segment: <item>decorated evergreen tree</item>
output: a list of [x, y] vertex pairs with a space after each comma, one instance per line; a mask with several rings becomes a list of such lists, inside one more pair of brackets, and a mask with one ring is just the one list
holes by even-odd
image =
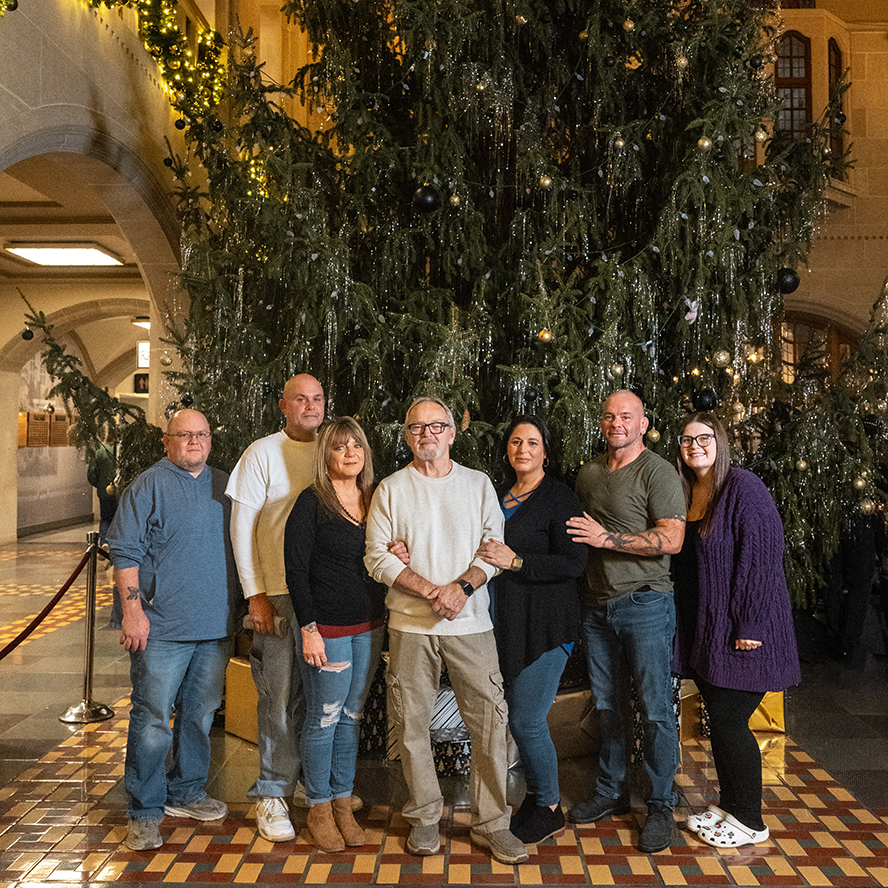
[[[824, 456], [837, 478], [865, 476], [869, 496], [876, 448], [858, 435], [869, 376], [842, 402], [786, 394], [773, 348], [783, 295], [797, 285], [826, 181], [845, 174], [848, 160], [827, 150], [842, 89], [804, 140], [780, 131], [770, 69], [780, 22], [768, 5], [745, 0], [437, 0], [287, 0], [283, 10], [307, 32], [314, 58], [288, 85], [268, 82], [249, 33], [229, 48], [228, 90], [220, 106], [210, 85], [173, 93], [188, 145], [186, 156], [170, 156], [184, 236], [182, 285], [190, 298], [190, 315], [169, 333], [180, 354], [179, 404], [192, 405], [217, 418], [214, 459], [228, 469], [250, 441], [280, 426], [277, 399], [284, 380], [294, 372], [311, 371], [324, 382], [332, 412], [357, 414], [367, 430], [382, 474], [401, 464], [400, 421], [413, 394], [435, 392], [455, 407], [458, 460], [488, 468], [497, 430], [517, 411], [544, 414], [562, 443], [564, 464], [570, 472], [597, 449], [600, 404], [614, 388], [630, 387], [644, 399], [652, 418], [649, 445], [671, 456], [673, 431], [686, 407], [714, 408], [746, 434], [754, 424], [767, 440], [751, 463], [770, 483], [787, 524], [791, 578], [797, 603], [809, 601], [822, 564], [807, 551], [815, 535], [822, 554], [834, 548], [843, 514], [859, 506], [857, 493], [828, 501], [822, 484], [799, 485], [799, 461], [815, 467]], [[806, 433], [833, 406], [847, 447]], [[285, 110], [294, 101], [303, 101], [322, 124], [315, 133], [300, 126]], [[176, 48], [145, 39], [164, 65]]]

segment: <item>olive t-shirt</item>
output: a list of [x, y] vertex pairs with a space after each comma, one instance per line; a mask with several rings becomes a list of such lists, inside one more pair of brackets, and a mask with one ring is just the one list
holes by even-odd
[[[659, 456], [646, 449], [629, 464], [613, 471], [607, 467], [607, 454], [600, 455], [580, 469], [576, 483], [576, 494], [587, 513], [608, 531], [614, 533], [639, 533], [652, 528], [658, 520], [686, 516], [686, 506], [679, 475], [675, 468]], [[667, 553], [657, 557], [643, 556], [607, 549], [591, 548], [585, 576], [585, 588], [581, 592], [584, 602], [591, 606], [599, 606], [645, 587], [659, 591], [671, 592], [673, 588], [670, 573], [670, 557]]]

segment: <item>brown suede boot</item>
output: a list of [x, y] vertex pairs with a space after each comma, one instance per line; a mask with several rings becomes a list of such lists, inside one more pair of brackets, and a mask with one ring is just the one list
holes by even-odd
[[308, 813], [307, 822], [313, 839], [320, 850], [329, 853], [344, 851], [345, 843], [334, 821], [331, 801], [322, 804], [310, 806]]
[[350, 798], [341, 798], [332, 800], [333, 818], [338, 829], [347, 846], [361, 846], [365, 844], [365, 837], [364, 832], [354, 818]]

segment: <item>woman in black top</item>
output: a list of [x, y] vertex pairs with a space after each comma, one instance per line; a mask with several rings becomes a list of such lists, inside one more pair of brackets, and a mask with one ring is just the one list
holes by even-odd
[[287, 583], [299, 628], [303, 678], [306, 696], [306, 719], [302, 734], [303, 772], [309, 809], [308, 826], [320, 850], [333, 852], [364, 844], [364, 833], [353, 818], [351, 802], [358, 746], [360, 714], [379, 659], [383, 639], [385, 587], [372, 581], [364, 567], [365, 523], [373, 486], [372, 458], [363, 430], [352, 417], [341, 417], [326, 425], [319, 434], [312, 485], [300, 494], [286, 523], [284, 551]]
[[514, 836], [532, 845], [562, 830], [566, 821], [560, 807], [557, 755], [548, 730], [547, 715], [554, 701], [562, 672], [577, 636], [580, 617], [577, 584], [586, 564], [587, 547], [573, 542], [566, 529], [566, 519], [583, 514], [570, 488], [547, 473], [554, 459], [550, 432], [544, 422], [535, 416], [521, 416], [510, 425], [504, 438], [508, 472], [515, 480], [501, 491], [501, 504], [505, 517], [505, 542], [489, 541], [478, 550], [483, 560], [503, 570], [495, 581], [494, 628], [509, 710], [509, 725], [525, 767], [528, 793], [509, 826]]

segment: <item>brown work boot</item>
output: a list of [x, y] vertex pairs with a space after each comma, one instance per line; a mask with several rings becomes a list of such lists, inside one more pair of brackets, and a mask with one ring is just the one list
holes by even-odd
[[345, 847], [345, 843], [334, 821], [331, 801], [322, 804], [314, 805], [309, 808], [307, 822], [313, 839], [320, 850], [329, 853], [342, 852]]
[[361, 846], [365, 844], [364, 830], [358, 825], [354, 817], [350, 798], [341, 798], [332, 800], [333, 818], [338, 829], [347, 846]]

